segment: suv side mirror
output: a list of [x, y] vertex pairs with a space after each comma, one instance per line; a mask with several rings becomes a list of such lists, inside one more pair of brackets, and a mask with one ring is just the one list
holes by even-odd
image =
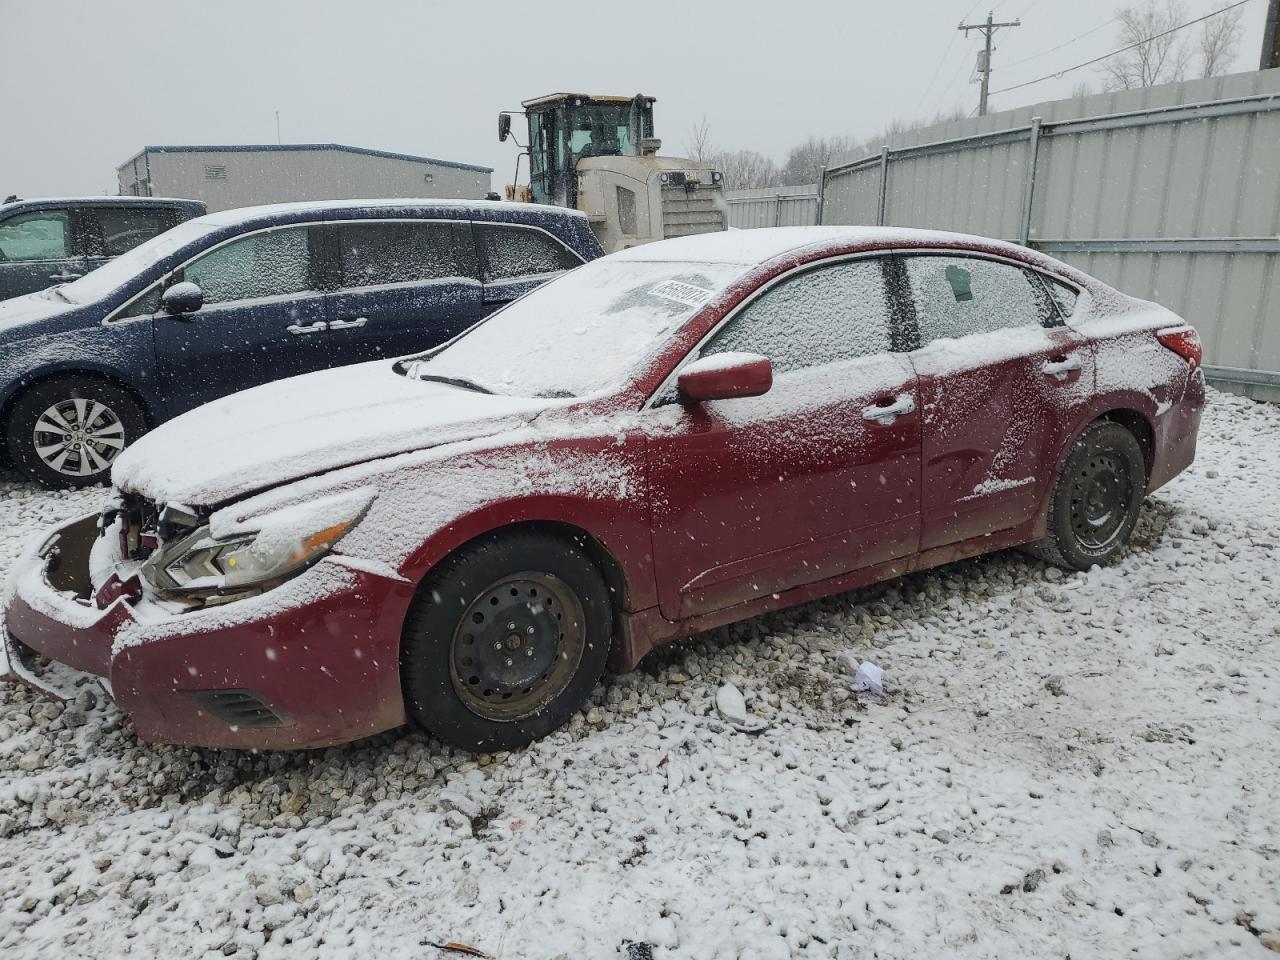
[[203, 292], [197, 284], [189, 281], [185, 281], [173, 285], [166, 290], [161, 298], [161, 308], [168, 314], [177, 316], [198, 311], [203, 305]]
[[771, 388], [773, 379], [771, 361], [762, 355], [747, 353], [725, 353], [704, 357], [688, 365], [680, 372], [677, 382], [680, 394], [684, 399], [697, 402], [763, 395]]
[[500, 113], [498, 116], [498, 138], [500, 142], [505, 142], [511, 131], [511, 115], [507, 113]]

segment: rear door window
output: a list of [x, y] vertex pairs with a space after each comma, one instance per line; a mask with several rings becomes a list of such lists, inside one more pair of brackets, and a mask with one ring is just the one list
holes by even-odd
[[769, 357], [777, 374], [893, 351], [893, 325], [882, 257], [821, 266], [776, 284], [754, 300], [717, 332], [702, 350], [702, 356], [731, 352], [757, 353]]
[[41, 210], [14, 216], [0, 223], [0, 262], [7, 261], [14, 262], [68, 259], [72, 256], [70, 217], [68, 210]]
[[452, 225], [448, 223], [417, 223], [389, 222], [338, 225], [337, 229], [339, 256], [339, 285], [346, 289], [417, 282], [463, 276], [463, 271], [456, 256]]
[[956, 338], [1027, 326], [1051, 326], [1057, 321], [1052, 305], [1041, 287], [1033, 282], [1022, 268], [1008, 264], [968, 257], [914, 255], [904, 257], [906, 275], [915, 311], [920, 347], [940, 339]]
[[194, 282], [202, 288], [206, 305], [258, 298], [293, 294], [316, 289], [312, 279], [309, 229], [304, 226], [256, 233], [234, 240], [205, 254], [185, 267], [182, 279]]
[[561, 243], [540, 230], [519, 226], [476, 222], [474, 226], [475, 240], [479, 254], [483, 280], [487, 282], [532, 276], [572, 269], [584, 262]]
[[97, 223], [100, 240], [100, 250], [94, 252], [105, 257], [116, 257], [165, 231], [176, 223], [177, 215], [173, 210], [155, 208], [145, 209], [122, 207], [100, 207], [87, 211], [87, 216]]

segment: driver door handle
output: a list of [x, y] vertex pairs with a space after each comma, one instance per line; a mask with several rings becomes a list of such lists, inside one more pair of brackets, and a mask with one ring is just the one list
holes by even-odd
[[331, 330], [351, 329], [365, 326], [368, 322], [368, 317], [359, 317], [352, 319], [340, 319], [333, 321], [328, 324], [328, 328]]
[[295, 336], [311, 334], [324, 331], [330, 326], [325, 321], [318, 321], [309, 325], [303, 325], [293, 324], [286, 327], [287, 332]]
[[57, 282], [70, 282], [80, 278], [85, 275], [81, 273], [74, 273], [65, 270], [60, 273], [49, 275], [48, 279]]
[[1042, 366], [1042, 372], [1047, 375], [1054, 376], [1060, 379], [1065, 379], [1066, 375], [1072, 372], [1081, 370], [1082, 364], [1078, 356], [1074, 354], [1069, 354], [1064, 357], [1047, 360]]
[[862, 419], [869, 421], [873, 421], [881, 425], [890, 425], [900, 416], [912, 413], [915, 409], [915, 403], [912, 395], [907, 392], [896, 397], [890, 404], [882, 406], [873, 405], [865, 407], [862, 412]]

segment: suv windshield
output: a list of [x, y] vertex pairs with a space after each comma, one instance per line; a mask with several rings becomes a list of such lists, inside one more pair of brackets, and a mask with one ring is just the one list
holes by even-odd
[[746, 269], [740, 264], [654, 262], [602, 259], [583, 266], [536, 290], [497, 313], [435, 355], [409, 365], [408, 376], [471, 382], [495, 393], [523, 396], [582, 396], [620, 385], [624, 375], [653, 353], [667, 337]]
[[197, 218], [180, 224], [135, 247], [75, 281], [56, 288], [59, 295], [74, 304], [86, 304], [97, 301], [136, 277], [143, 271], [184, 246], [205, 236], [219, 226], [204, 222], [204, 218]]

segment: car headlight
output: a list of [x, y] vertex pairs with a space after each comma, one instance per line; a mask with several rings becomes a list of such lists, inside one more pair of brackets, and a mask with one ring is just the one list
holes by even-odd
[[221, 519], [227, 510], [213, 516], [210, 522], [162, 546], [143, 564], [142, 573], [161, 596], [216, 602], [266, 590], [298, 574], [319, 560], [361, 521], [376, 495], [372, 490], [364, 489], [319, 499], [242, 521]]

